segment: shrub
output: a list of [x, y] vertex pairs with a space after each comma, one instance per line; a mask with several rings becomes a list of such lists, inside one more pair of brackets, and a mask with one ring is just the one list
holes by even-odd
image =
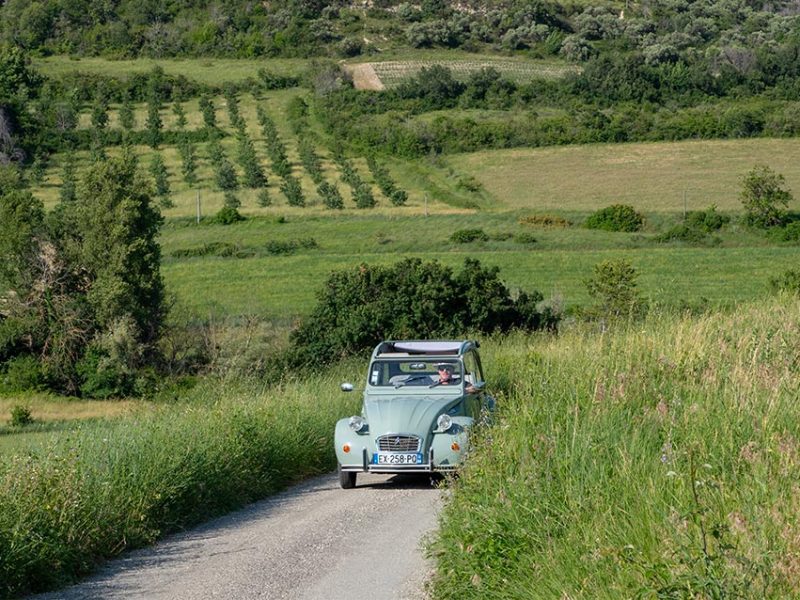
[[797, 295], [800, 295], [800, 270], [789, 269], [778, 276], [770, 279], [769, 284], [770, 290], [774, 292], [785, 292]]
[[324, 181], [317, 187], [317, 191], [322, 199], [325, 206], [330, 209], [339, 210], [344, 208], [344, 201], [338, 188], [334, 184]]
[[570, 221], [560, 216], [544, 214], [545, 215], [532, 215], [519, 218], [519, 224], [545, 228], [566, 228], [572, 225]]
[[266, 207], [271, 206], [272, 202], [271, 198], [267, 189], [261, 189], [258, 193], [256, 198], [256, 202], [259, 207]]
[[654, 237], [655, 241], [660, 243], [681, 242], [698, 245], [718, 244], [721, 243], [721, 239], [715, 236], [710, 236], [705, 230], [690, 226], [686, 224], [678, 224], [661, 234]]
[[775, 236], [778, 240], [786, 242], [800, 242], [800, 221], [794, 221], [787, 224], [783, 227], [776, 230]]
[[23, 427], [32, 424], [34, 421], [31, 412], [29, 408], [21, 405], [14, 405], [11, 410], [9, 424], [13, 427]]
[[637, 282], [638, 274], [633, 266], [628, 261], [624, 260], [607, 260], [595, 265], [592, 277], [585, 281], [589, 295], [596, 300], [596, 305], [589, 311], [592, 315], [605, 318], [616, 318], [637, 315], [642, 311], [644, 304], [637, 290]]
[[154, 152], [151, 158], [151, 162], [149, 167], [150, 173], [153, 178], [155, 185], [155, 189], [157, 196], [166, 197], [170, 194], [170, 187], [168, 177], [169, 176], [165, 162], [160, 152]]
[[283, 180], [280, 186], [281, 191], [285, 196], [289, 205], [292, 206], [301, 207], [305, 206], [305, 199], [299, 181], [295, 178], [291, 176], [287, 176]]
[[39, 390], [46, 387], [46, 379], [44, 375], [41, 362], [37, 357], [30, 355], [21, 355], [10, 359], [5, 364], [4, 370], [0, 379], [2, 383], [2, 388], [11, 392], [34, 390]]
[[210, 98], [204, 95], [199, 99], [199, 107], [201, 111], [205, 127], [209, 129], [213, 129], [216, 128], [216, 117], [215, 108]]
[[354, 189], [354, 198], [356, 203], [356, 207], [360, 209], [366, 209], [376, 207], [376, 201], [369, 185], [363, 183]]
[[755, 167], [743, 177], [740, 196], [745, 212], [745, 219], [752, 226], [764, 228], [779, 226], [786, 221], [786, 208], [792, 199], [791, 193], [783, 188], [785, 181], [784, 176], [777, 173], [767, 166], [761, 165]]
[[708, 233], [719, 230], [725, 225], [730, 222], [730, 216], [717, 212], [716, 206], [712, 205], [707, 209], [703, 211], [689, 211], [686, 215], [685, 221], [687, 226], [704, 231]]
[[481, 229], [460, 229], [462, 230], [457, 230], [450, 235], [450, 240], [456, 243], [470, 243], [478, 241], [484, 242], [489, 240], [489, 236]]
[[590, 229], [597, 229], [616, 232], [635, 232], [640, 230], [644, 222], [644, 217], [639, 213], [630, 205], [616, 204], [599, 210], [592, 214], [586, 221], [585, 226]]
[[513, 238], [516, 243], [530, 245], [537, 243], [537, 238], [532, 234], [528, 232], [523, 232], [515, 234]]
[[213, 223], [224, 225], [229, 225], [245, 220], [245, 217], [240, 214], [237, 209], [226, 205], [221, 208], [212, 219]]
[[499, 268], [484, 268], [477, 260], [467, 259], [458, 273], [436, 261], [425, 262], [415, 258], [402, 260], [390, 266], [372, 266], [363, 264], [355, 269], [335, 272], [329, 278], [319, 295], [315, 309], [291, 335], [292, 346], [287, 360], [293, 365], [329, 363], [351, 354], [365, 352], [382, 339], [459, 338], [473, 332], [505, 331], [515, 327], [534, 329], [553, 328], [559, 317], [550, 310], [537, 308], [543, 297], [538, 292], [520, 293], [516, 301], [499, 278]]

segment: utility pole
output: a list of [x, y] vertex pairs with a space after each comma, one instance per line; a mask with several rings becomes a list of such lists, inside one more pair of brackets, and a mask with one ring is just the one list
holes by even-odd
[[200, 223], [201, 217], [201, 204], [200, 193], [198, 189], [196, 192], [196, 222], [199, 226]]
[[424, 216], [427, 217], [428, 215], [428, 195], [429, 194], [425, 193], [424, 198]]
[[683, 218], [684, 222], [686, 220], [687, 212], [687, 191], [689, 190], [684, 189], [683, 194]]

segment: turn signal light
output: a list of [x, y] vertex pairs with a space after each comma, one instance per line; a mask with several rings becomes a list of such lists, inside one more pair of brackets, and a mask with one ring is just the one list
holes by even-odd
[[451, 449], [454, 451], [458, 451], [460, 450], [460, 446], [457, 442], [453, 442], [451, 445]]
[[351, 447], [349, 443], [345, 443], [342, 448], [345, 453], [349, 453], [351, 449]]

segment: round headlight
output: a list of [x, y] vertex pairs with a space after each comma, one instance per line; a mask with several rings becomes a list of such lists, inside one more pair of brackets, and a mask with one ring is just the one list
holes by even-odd
[[440, 431], [445, 431], [449, 430], [452, 424], [452, 420], [450, 416], [446, 414], [443, 414], [438, 417], [437, 422], [437, 426]]
[[360, 416], [352, 416], [349, 420], [348, 424], [352, 431], [358, 432], [363, 429], [367, 422]]

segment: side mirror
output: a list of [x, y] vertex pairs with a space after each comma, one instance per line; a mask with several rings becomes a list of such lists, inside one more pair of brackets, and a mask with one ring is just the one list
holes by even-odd
[[353, 384], [345, 382], [346, 383], [342, 383], [340, 387], [342, 392], [352, 392], [354, 388]]

